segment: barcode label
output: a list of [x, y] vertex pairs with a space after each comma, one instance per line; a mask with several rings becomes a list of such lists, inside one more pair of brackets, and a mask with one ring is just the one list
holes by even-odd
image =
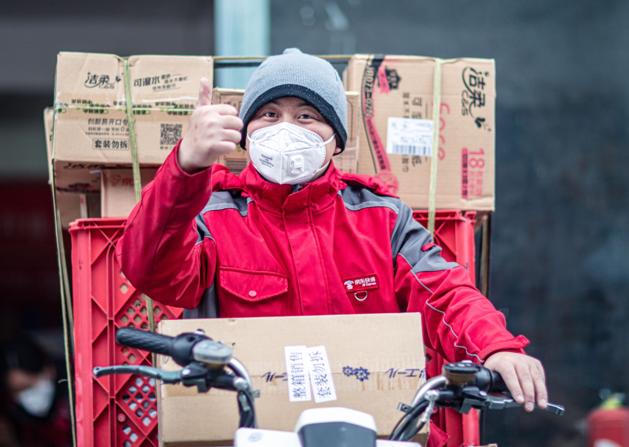
[[390, 117], [388, 120], [387, 139], [387, 153], [392, 154], [431, 157], [432, 153], [433, 130], [434, 128], [432, 120]]

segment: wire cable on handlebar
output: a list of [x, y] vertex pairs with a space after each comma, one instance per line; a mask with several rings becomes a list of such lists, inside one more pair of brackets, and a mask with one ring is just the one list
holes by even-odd
[[398, 422], [394, 428], [388, 440], [399, 441], [404, 441], [409, 440], [415, 436], [423, 426], [417, 426], [416, 423], [417, 419], [422, 412], [428, 407], [429, 403], [426, 401], [422, 401], [406, 413]]
[[256, 423], [255, 407], [253, 394], [248, 390], [246, 391], [239, 391], [237, 395], [238, 406], [239, 410], [240, 417], [239, 422], [239, 428], [256, 428], [257, 424]]

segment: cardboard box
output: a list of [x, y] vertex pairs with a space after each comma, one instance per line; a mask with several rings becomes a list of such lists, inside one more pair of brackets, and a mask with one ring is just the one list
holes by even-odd
[[356, 55], [351, 58], [344, 76], [345, 88], [360, 92], [362, 115], [359, 132], [361, 152], [359, 156], [358, 169], [360, 173], [378, 175], [395, 189], [405, 203], [414, 208], [428, 208], [431, 160], [438, 154], [436, 206], [441, 209], [494, 210], [495, 69], [493, 59], [458, 59], [444, 61], [442, 66], [439, 135], [439, 148], [432, 148], [433, 93], [435, 66], [435, 58], [415, 56], [390, 56]]
[[[84, 173], [105, 167], [127, 166], [131, 164], [127, 118], [125, 109], [124, 60], [116, 55], [104, 54], [62, 52], [58, 54], [55, 87], [54, 137], [51, 157], [57, 184], [64, 189], [69, 170], [79, 170]], [[200, 78], [205, 77], [212, 81], [213, 63], [212, 57], [190, 56], [163, 56], [148, 55], [128, 57], [133, 112], [135, 117], [139, 162], [143, 165], [160, 165], [185, 131], [189, 116], [197, 102]]]
[[46, 152], [49, 174], [49, 184], [52, 184], [52, 147], [53, 131], [53, 127], [54, 107], [46, 107], [43, 112], [44, 128], [44, 132], [46, 148]]
[[[53, 190], [62, 228], [66, 229], [72, 221], [81, 218], [96, 217], [100, 217], [100, 208], [98, 204], [99, 198], [97, 192], [94, 192], [95, 185], [87, 185], [77, 189], [82, 192], [73, 192], [68, 186]], [[43, 113], [47, 160], [48, 160], [49, 176], [48, 182], [52, 185], [53, 176], [52, 165], [52, 155], [53, 123], [54, 109], [51, 107], [46, 107]], [[72, 184], [77, 184], [84, 181], [98, 183], [99, 176], [94, 173], [85, 173], [87, 174], [74, 175], [72, 179], [66, 179]]]
[[[228, 104], [239, 110], [241, 105], [244, 92], [242, 89], [235, 89], [213, 88], [211, 100], [213, 104]], [[231, 154], [223, 156], [219, 159], [219, 163], [221, 163], [228, 167], [233, 173], [240, 173], [246, 166], [249, 160], [246, 151], [239, 145], [238, 145], [235, 152]]]
[[[348, 111], [347, 122], [348, 120], [348, 136], [345, 150], [339, 155], [334, 157], [334, 163], [336, 167], [346, 172], [357, 173], [359, 148], [358, 129], [360, 118], [359, 96], [357, 92], [346, 92]], [[232, 105], [239, 110], [242, 102], [244, 90], [238, 89], [230, 89], [214, 88], [212, 92], [212, 103], [215, 104], [223, 103]], [[247, 153], [239, 146], [234, 154], [224, 157], [219, 161], [227, 166], [232, 172], [239, 173], [246, 165], [248, 161]]]
[[[167, 320], [160, 322], [159, 331], [170, 336], [201, 328], [211, 337], [234, 347], [234, 355], [245, 365], [261, 395], [255, 402], [259, 428], [292, 431], [299, 415], [305, 409], [314, 407], [341, 406], [366, 412], [374, 416], [380, 435], [388, 435], [403, 413], [396, 409], [399, 402], [410, 402], [423, 379], [424, 357], [419, 313], [379, 314], [229, 319]], [[159, 384], [157, 388], [160, 445], [166, 447], [204, 445], [212, 441], [227, 443], [233, 436], [238, 422], [235, 393], [213, 389], [208, 394], [198, 394], [196, 390], [180, 386]], [[301, 346], [310, 347], [325, 346], [337, 399], [323, 403], [305, 402], [290, 402], [286, 374], [285, 346]], [[162, 368], [171, 370], [179, 368], [170, 358], [160, 356], [158, 362]]]
[[[124, 169], [103, 169], [101, 172], [101, 185], [100, 189], [101, 217], [119, 217], [126, 218], [136, 204], [133, 176], [131, 168]], [[142, 188], [153, 179], [157, 171], [157, 168], [142, 168], [140, 172]]]
[[65, 229], [69, 228], [69, 224], [75, 220], [82, 218], [96, 218], [101, 217], [100, 212], [100, 198], [98, 193], [81, 193], [61, 191], [55, 191], [55, 198], [62, 228]]

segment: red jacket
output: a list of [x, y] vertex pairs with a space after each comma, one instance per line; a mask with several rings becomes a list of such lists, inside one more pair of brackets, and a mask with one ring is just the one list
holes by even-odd
[[374, 178], [341, 173], [332, 164], [322, 176], [296, 191], [289, 185], [279, 185], [264, 180], [250, 164], [238, 177], [219, 164], [190, 176], [181, 169], [176, 161], [177, 145], [158, 172], [155, 179], [144, 189], [141, 201], [130, 214], [125, 232], [117, 247], [123, 272], [136, 288], [162, 303], [192, 309], [191, 316], [217, 316], [233, 317], [402, 312], [409, 311], [422, 313], [424, 342], [428, 352], [436, 351], [449, 361], [468, 359], [479, 362], [498, 350], [521, 351], [528, 342], [523, 336], [515, 337], [505, 329], [505, 318], [472, 284], [466, 270], [457, 264], [444, 261], [430, 234], [412, 218], [412, 211], [397, 198], [387, 194]]

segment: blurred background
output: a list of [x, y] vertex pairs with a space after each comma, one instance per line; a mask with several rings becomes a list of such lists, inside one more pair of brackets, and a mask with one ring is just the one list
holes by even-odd
[[[64, 358], [56, 251], [42, 116], [43, 108], [52, 104], [56, 54], [62, 50], [131, 54], [250, 55], [274, 54], [291, 45], [316, 54], [380, 53], [451, 57], [479, 57], [496, 59], [497, 100], [496, 105], [496, 209], [492, 226], [491, 299], [507, 316], [510, 329], [532, 339], [530, 353], [544, 361], [552, 400], [565, 404], [568, 413], [560, 419], [537, 411], [530, 416], [514, 410], [488, 416], [484, 438], [506, 446], [585, 446], [584, 417], [599, 401], [599, 390], [606, 388], [626, 393], [629, 389], [629, 122], [629, 1], [554, 0], [465, 0], [417, 1], [337, 0], [192, 1], [137, 0], [132, 2], [61, 1], [31, 0], [27, 2], [3, 2], [0, 23], [0, 255], [0, 341], [8, 341], [17, 333], [29, 332], [57, 363]], [[247, 69], [218, 72], [218, 86], [243, 88]]]

